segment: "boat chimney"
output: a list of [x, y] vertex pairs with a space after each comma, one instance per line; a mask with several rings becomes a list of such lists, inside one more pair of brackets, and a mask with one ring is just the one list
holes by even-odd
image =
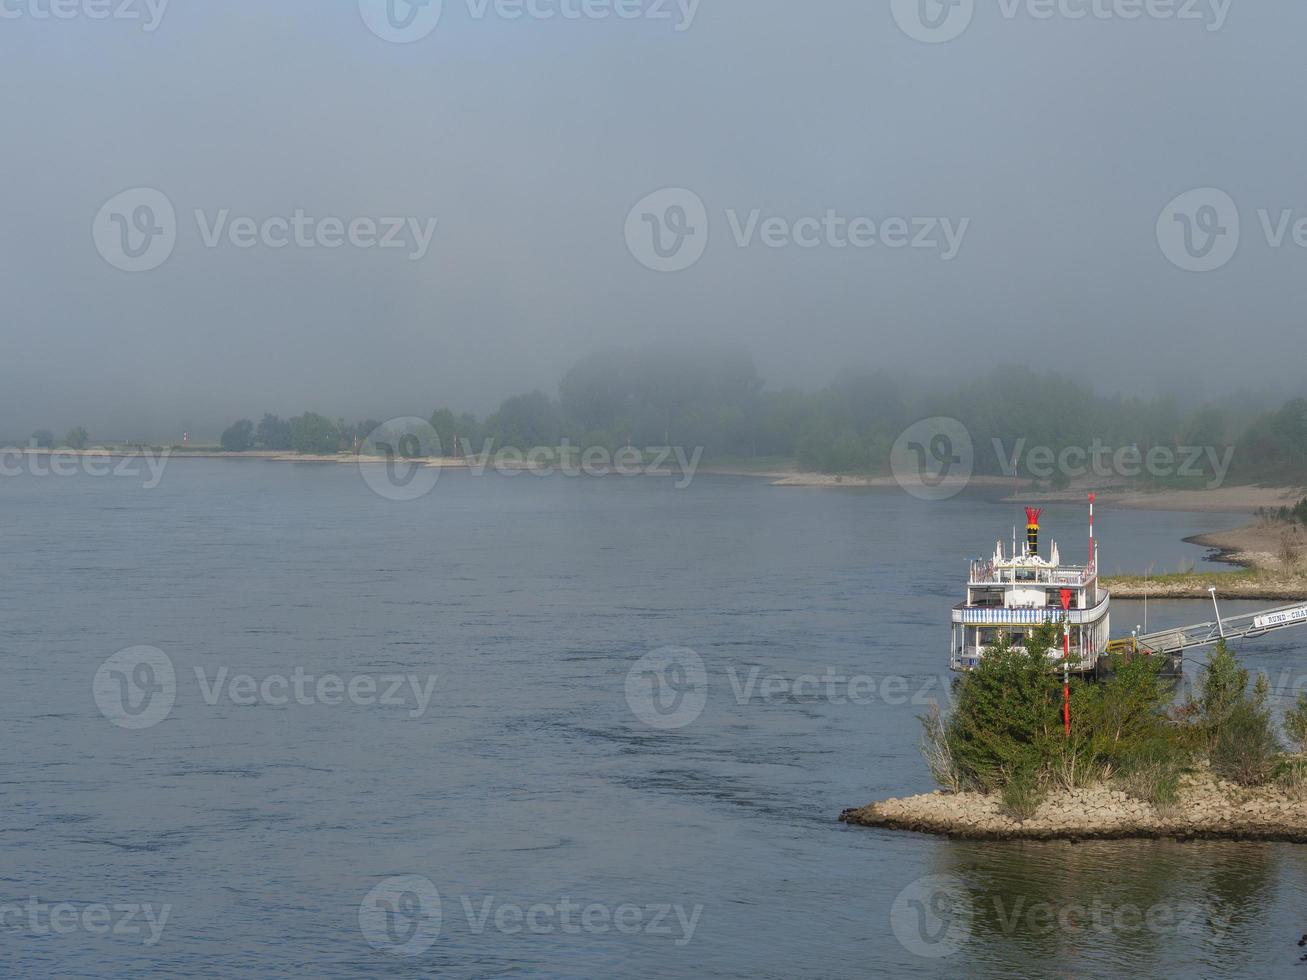
[[1038, 555], [1039, 521], [1044, 509], [1040, 508], [1027, 507], [1025, 510], [1028, 521], [1027, 530], [1027, 556], [1033, 557]]

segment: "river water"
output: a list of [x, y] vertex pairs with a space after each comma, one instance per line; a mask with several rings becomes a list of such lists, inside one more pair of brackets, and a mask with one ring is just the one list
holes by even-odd
[[[13, 975], [764, 977], [903, 976], [1268, 976], [1291, 970], [1307, 923], [1307, 852], [1284, 844], [970, 844], [840, 826], [842, 808], [931, 788], [917, 749], [920, 713], [947, 693], [948, 618], [971, 556], [988, 555], [1019, 518], [1017, 507], [967, 497], [935, 505], [892, 491], [775, 489], [756, 479], [700, 476], [687, 490], [662, 480], [444, 474], [432, 494], [404, 504], [378, 497], [350, 466], [174, 460], [157, 488], [126, 477], [9, 477], [2, 481], [5, 685], [0, 823], [0, 974]], [[1231, 518], [1099, 509], [1104, 568], [1172, 570], [1203, 555], [1181, 538], [1232, 522]], [[1044, 529], [1068, 557], [1086, 548], [1083, 509], [1050, 507]], [[1248, 659], [1275, 673], [1302, 661], [1299, 636], [1249, 644]], [[1150, 627], [1211, 618], [1202, 603], [1151, 603]], [[1118, 634], [1143, 621], [1141, 603], [1113, 609]]]

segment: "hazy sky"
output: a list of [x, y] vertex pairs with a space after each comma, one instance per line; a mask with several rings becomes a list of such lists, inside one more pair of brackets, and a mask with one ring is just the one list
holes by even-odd
[[[96, 437], [166, 436], [268, 411], [385, 418], [449, 405], [486, 412], [505, 394], [554, 384], [571, 361], [598, 347], [676, 338], [745, 343], [772, 384], [815, 385], [859, 361], [926, 374], [1017, 361], [1072, 370], [1106, 391], [1299, 385], [1307, 259], [1291, 223], [1307, 216], [1303, 5], [1229, 0], [987, 0], [950, 9], [933, 0], [702, 0], [689, 18], [684, 0], [536, 0], [534, 5], [445, 0], [442, 9], [361, 0], [171, 0], [112, 0], [57, 0], [67, 19], [47, 17], [52, 0], [0, 1], [0, 89], [5, 137], [1, 433], [84, 423]], [[705, 224], [679, 191], [631, 214], [638, 201], [663, 187], [690, 190], [706, 208], [707, 251], [681, 271], [654, 272], [653, 221], [661, 222], [665, 252], [689, 228], [671, 264], [693, 259]], [[295, 213], [355, 224], [355, 244], [302, 246], [287, 228]], [[400, 248], [367, 248], [369, 219], [406, 218]], [[134, 187], [158, 191], [177, 215], [171, 253], [157, 197], [110, 200]], [[1178, 194], [1211, 186], [1230, 196], [1190, 198], [1163, 215]], [[330, 222], [302, 232], [301, 241], [335, 240]], [[123, 272], [143, 244], [153, 269]], [[802, 222], [793, 233], [764, 221], [775, 216]], [[903, 233], [933, 247], [890, 247]], [[586, 17], [617, 6], [637, 17]]]

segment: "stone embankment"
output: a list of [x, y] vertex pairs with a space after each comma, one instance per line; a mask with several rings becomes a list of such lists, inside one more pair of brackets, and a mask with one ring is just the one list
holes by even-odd
[[1021, 821], [1005, 813], [999, 796], [976, 793], [936, 793], [886, 801], [843, 812], [840, 821], [853, 825], [919, 832], [964, 839], [997, 840], [1074, 840], [1145, 838], [1267, 840], [1307, 843], [1307, 801], [1278, 787], [1244, 788], [1202, 774], [1182, 778], [1179, 802], [1160, 811], [1149, 804], [1105, 785], [1055, 793], [1043, 802], [1033, 817]]

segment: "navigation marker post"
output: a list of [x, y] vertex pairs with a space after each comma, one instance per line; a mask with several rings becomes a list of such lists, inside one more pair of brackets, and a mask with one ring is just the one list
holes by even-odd
[[1065, 733], [1069, 739], [1071, 732], [1070, 709], [1069, 668], [1069, 612], [1072, 595], [1071, 589], [1061, 589], [1061, 600], [1064, 612], [1064, 719]]

